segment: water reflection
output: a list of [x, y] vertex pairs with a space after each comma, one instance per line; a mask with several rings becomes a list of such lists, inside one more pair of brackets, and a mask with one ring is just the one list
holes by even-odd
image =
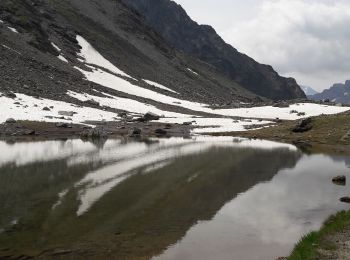
[[324, 156], [304, 156], [293, 146], [264, 141], [251, 141], [242, 139], [197, 137], [189, 139], [174, 138], [170, 139], [152, 139], [136, 142], [125, 139], [111, 140], [98, 145], [77, 140], [6, 144], [0, 142], [0, 146], [7, 154], [0, 157], [0, 256], [20, 256], [49, 257], [58, 252], [64, 252], [75, 259], [100, 258], [139, 258], [146, 259], [164, 252], [159, 258], [172, 259], [255, 259], [252, 251], [266, 257], [285, 255], [292, 245], [307, 231], [318, 227], [327, 216], [344, 206], [338, 203], [338, 198], [344, 195], [344, 187], [333, 186], [328, 179], [335, 172], [343, 172], [346, 167], [343, 161], [336, 161]]

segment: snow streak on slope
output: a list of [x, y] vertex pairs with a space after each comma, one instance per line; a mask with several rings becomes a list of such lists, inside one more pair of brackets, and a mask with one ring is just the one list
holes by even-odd
[[79, 56], [83, 58], [86, 62], [86, 63], [90, 63], [104, 68], [114, 73], [133, 79], [133, 78], [121, 70], [119, 69], [106, 59], [91, 46], [83, 37], [79, 36], [77, 36], [77, 41], [78, 39], [79, 44], [82, 48]]
[[144, 81], [148, 84], [158, 88], [163, 89], [177, 94], [179, 93], [162, 85], [158, 83], [148, 80], [144, 80], [146, 79], [142, 80]]
[[91, 95], [84, 93], [80, 93], [69, 91], [68, 95], [81, 101], [86, 101], [91, 99], [100, 103], [100, 105], [109, 107], [114, 108], [120, 110], [124, 110], [129, 112], [143, 115], [147, 112], [150, 112], [167, 117], [190, 117], [183, 114], [165, 111], [158, 109], [154, 106], [142, 103], [135, 100], [113, 96], [102, 92], [100, 93], [108, 97], [102, 97]]
[[[119, 74], [121, 74], [119, 69], [105, 59], [85, 40], [79, 35], [77, 39], [82, 48], [79, 56], [84, 57], [86, 62], [97, 67], [91, 71], [86, 71], [76, 67], [79, 70], [83, 73], [88, 80], [109, 88], [132, 95], [149, 99], [165, 104], [169, 104], [188, 109], [199, 112], [214, 114], [221, 116], [234, 117], [245, 117], [271, 119], [278, 118], [288, 120], [300, 119], [302, 117], [290, 113], [291, 110], [298, 110], [298, 112], [304, 112], [307, 114], [304, 117], [314, 116], [322, 114], [333, 114], [343, 112], [349, 110], [349, 108], [328, 106], [316, 104], [298, 104], [294, 105], [289, 108], [278, 108], [270, 106], [262, 107], [245, 108], [235, 109], [224, 109], [216, 110], [209, 108], [207, 104], [203, 104], [179, 99], [164, 95], [135, 85], [98, 67], [102, 67]], [[123, 72], [125, 76], [131, 78]]]

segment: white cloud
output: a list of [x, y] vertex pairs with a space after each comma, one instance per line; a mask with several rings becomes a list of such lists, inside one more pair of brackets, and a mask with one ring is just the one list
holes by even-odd
[[340, 1], [270, 0], [262, 1], [258, 11], [254, 18], [234, 25], [229, 29], [220, 33], [225, 39], [240, 51], [247, 54], [260, 62], [273, 65], [281, 74], [296, 77], [299, 83], [310, 85], [318, 89], [325, 88], [336, 82], [340, 82], [350, 78], [350, 1]]

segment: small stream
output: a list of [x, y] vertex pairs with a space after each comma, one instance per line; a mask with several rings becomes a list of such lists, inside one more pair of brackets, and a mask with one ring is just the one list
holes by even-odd
[[305, 154], [292, 145], [282, 144], [267, 141], [240, 139], [229, 137], [202, 137], [136, 140], [120, 139], [92, 142], [73, 140], [8, 143], [0, 141], [0, 258], [26, 256], [37, 258], [108, 259], [219, 259], [269, 260], [288, 255], [297, 241], [310, 231], [317, 230], [330, 215], [350, 207], [340, 202], [338, 198], [350, 195], [348, 186], [337, 186], [330, 181], [336, 175], [345, 175], [350, 178], [350, 157], [337, 157]]

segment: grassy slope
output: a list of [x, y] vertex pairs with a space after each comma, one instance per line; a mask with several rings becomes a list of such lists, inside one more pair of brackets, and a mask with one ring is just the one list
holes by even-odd
[[320, 255], [320, 250], [336, 250], [337, 248], [336, 244], [332, 240], [332, 236], [339, 232], [346, 230], [350, 227], [350, 211], [342, 211], [329, 219], [325, 223], [321, 230], [317, 232], [313, 232], [303, 238], [296, 246], [288, 260], [300, 260], [323, 259], [322, 255]]
[[333, 153], [350, 154], [350, 138], [347, 134], [350, 130], [350, 112], [340, 114], [327, 116], [323, 115], [318, 117], [313, 117], [313, 129], [304, 133], [293, 133], [291, 129], [296, 125], [296, 121], [286, 121], [279, 124], [274, 127], [251, 131], [230, 133], [226, 133], [225, 135], [264, 139], [288, 143], [292, 143], [301, 145], [309, 151], [312, 152], [320, 152]]

